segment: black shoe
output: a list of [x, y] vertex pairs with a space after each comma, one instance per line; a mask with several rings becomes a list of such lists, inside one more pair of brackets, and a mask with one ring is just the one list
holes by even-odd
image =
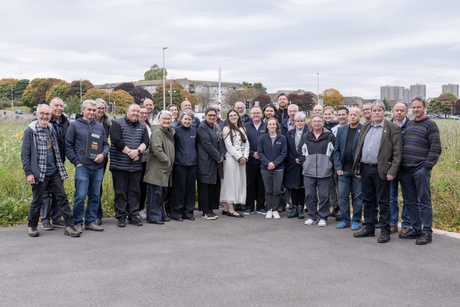
[[229, 213], [227, 211], [223, 210], [222, 209], [222, 213], [221, 211], [222, 215], [226, 215]]
[[381, 228], [381, 224], [382, 223], [378, 222], [375, 224], [375, 228], [377, 229]]
[[39, 235], [39, 233], [36, 226], [34, 227], [28, 227], [28, 235], [31, 237], [38, 237]]
[[162, 221], [165, 222], [170, 222], [171, 219], [167, 216], [165, 218], [164, 217]]
[[53, 227], [58, 228], [65, 228], [66, 226], [65, 222], [61, 220], [57, 220], [52, 222]]
[[390, 241], [390, 235], [388, 234], [381, 234], [378, 239], [378, 243], [386, 243]]
[[147, 221], [150, 223], [160, 225], [164, 225], [164, 222], [162, 221]]
[[118, 227], [126, 227], [126, 220], [123, 216], [122, 218], [119, 218], [118, 221]]
[[176, 217], [172, 218], [172, 220], [181, 222], [182, 220], [183, 222], [183, 218], [179, 217]]
[[279, 213], [287, 211], [286, 210], [286, 204], [283, 203], [279, 205], [277, 209], [277, 210]]
[[400, 233], [399, 236], [400, 239], [418, 239], [422, 234], [422, 232], [420, 231], [416, 231], [413, 229], [412, 229], [406, 233]]
[[137, 216], [133, 216], [133, 217], [129, 219], [129, 224], [136, 226], [141, 226], [143, 225], [141, 221]]
[[193, 216], [189, 216], [191, 217], [185, 217], [182, 219], [191, 220], [189, 221], [194, 221], [195, 219], [195, 217]]
[[361, 229], [363, 230], [353, 233], [353, 235], [355, 238], [370, 237], [374, 237], [375, 235], [375, 234], [372, 230], [372, 232], [366, 228]]
[[418, 239], [417, 237], [416, 244], [417, 245], [426, 245], [432, 242], [432, 235], [427, 233], [422, 233]]
[[98, 217], [95, 222], [96, 224], [100, 226], [101, 224], [102, 226], [102, 221], [100, 217]]

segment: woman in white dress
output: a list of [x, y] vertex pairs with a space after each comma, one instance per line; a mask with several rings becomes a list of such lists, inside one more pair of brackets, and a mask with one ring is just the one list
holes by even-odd
[[223, 137], [227, 151], [225, 156], [224, 165], [224, 177], [222, 180], [221, 185], [220, 202], [224, 204], [223, 212], [228, 216], [232, 217], [243, 218], [243, 216], [234, 210], [234, 204], [244, 204], [246, 197], [246, 164], [249, 154], [249, 144], [246, 130], [242, 123], [242, 121], [236, 110], [232, 109], [227, 113], [227, 121], [228, 125], [223, 128]]

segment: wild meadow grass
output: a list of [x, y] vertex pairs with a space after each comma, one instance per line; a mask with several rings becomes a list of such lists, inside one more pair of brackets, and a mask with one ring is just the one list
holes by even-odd
[[[434, 209], [434, 227], [438, 229], [460, 232], [460, 120], [436, 120], [441, 132], [443, 152], [438, 163], [433, 169], [431, 183], [432, 200]], [[31, 189], [25, 178], [20, 159], [20, 149], [23, 132], [29, 122], [0, 122], [0, 226], [8, 226], [27, 222], [27, 216], [32, 194]], [[104, 178], [102, 199], [104, 216], [114, 216], [112, 179], [109, 171], [107, 171]], [[74, 176], [75, 168], [67, 160], [66, 167], [69, 177], [65, 182], [65, 187], [71, 205], [73, 204], [74, 186]]]

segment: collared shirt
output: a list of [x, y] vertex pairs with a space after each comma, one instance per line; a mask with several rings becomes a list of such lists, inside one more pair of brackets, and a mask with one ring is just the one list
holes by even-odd
[[370, 127], [365, 137], [363, 145], [361, 161], [359, 162], [366, 164], [377, 164], [378, 160], [377, 159], [380, 147], [381, 137], [382, 139], [384, 120], [378, 125], [375, 126], [375, 124], [373, 121], [370, 123]]

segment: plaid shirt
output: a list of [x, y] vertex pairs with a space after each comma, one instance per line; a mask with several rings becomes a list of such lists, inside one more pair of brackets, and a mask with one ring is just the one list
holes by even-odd
[[55, 155], [55, 159], [59, 174], [62, 180], [68, 178], [68, 176], [61, 158], [58, 147], [56, 132], [53, 127], [52, 124], [48, 124], [48, 128], [51, 134], [46, 133], [43, 128], [40, 127], [37, 122], [36, 128], [35, 141], [37, 153], [38, 163], [40, 173], [39, 180], [40, 182], [44, 181], [46, 172], [47, 166], [48, 141], [50, 136]]

